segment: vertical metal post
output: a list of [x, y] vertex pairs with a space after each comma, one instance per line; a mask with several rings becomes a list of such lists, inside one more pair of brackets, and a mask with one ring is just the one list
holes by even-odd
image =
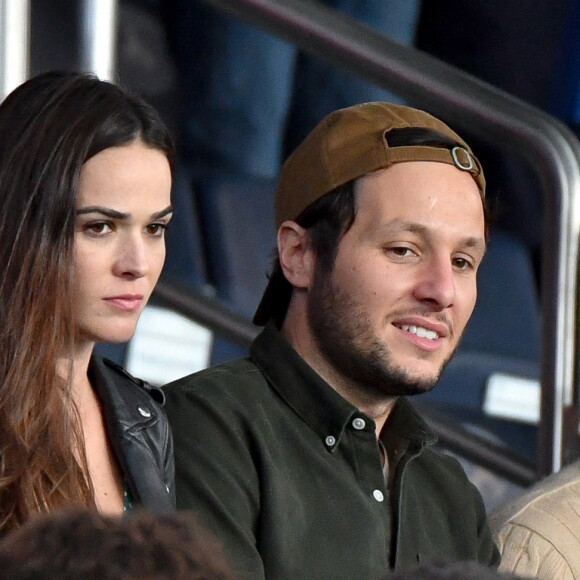
[[103, 80], [115, 80], [116, 68], [116, 48], [118, 4], [117, 0], [83, 0], [82, 4], [81, 25], [81, 66], [83, 70], [94, 73]]
[[0, 0], [0, 102], [12, 90], [28, 78], [29, 67], [30, 15], [30, 0]]

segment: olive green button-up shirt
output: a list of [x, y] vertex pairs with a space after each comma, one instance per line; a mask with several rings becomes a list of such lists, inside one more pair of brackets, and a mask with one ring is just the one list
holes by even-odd
[[380, 437], [389, 455], [391, 485], [386, 485], [374, 421], [345, 400], [306, 364], [272, 324], [255, 339], [250, 351], [250, 358], [220, 365], [179, 380], [166, 387], [166, 409], [174, 433], [178, 508], [196, 511], [202, 523], [220, 539], [232, 567], [240, 579], [303, 580], [378, 579], [387, 577], [389, 569], [408, 568], [434, 560], [476, 560], [494, 566], [500, 560], [489, 530], [482, 499], [455, 459], [433, 452], [434, 435], [403, 397], [398, 400]]

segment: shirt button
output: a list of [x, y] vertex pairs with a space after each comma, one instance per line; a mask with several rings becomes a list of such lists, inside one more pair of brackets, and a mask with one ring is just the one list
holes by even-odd
[[373, 492], [373, 496], [377, 502], [382, 502], [384, 501], [384, 495], [380, 490], [376, 489]]
[[325, 442], [328, 447], [331, 447], [335, 445], [336, 441], [335, 437], [330, 435], [326, 437]]
[[151, 416], [151, 413], [149, 409], [148, 408], [139, 406], [138, 409], [139, 412], [142, 416], [147, 418]]
[[365, 428], [366, 424], [366, 423], [363, 418], [357, 417], [352, 422], [352, 426], [357, 430], [361, 430]]

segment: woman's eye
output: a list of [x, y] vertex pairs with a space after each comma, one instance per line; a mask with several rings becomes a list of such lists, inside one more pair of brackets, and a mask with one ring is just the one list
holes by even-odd
[[90, 234], [98, 236], [99, 235], [103, 235], [109, 233], [112, 229], [111, 225], [105, 222], [92, 222], [94, 223], [89, 223], [85, 225], [85, 230]]
[[166, 228], [167, 228], [167, 224], [163, 223], [155, 223], [148, 225], [146, 228], [147, 233], [152, 236], [157, 237], [162, 237]]

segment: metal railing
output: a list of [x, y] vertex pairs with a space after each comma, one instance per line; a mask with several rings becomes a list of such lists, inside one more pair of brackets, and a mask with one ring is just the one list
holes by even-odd
[[28, 77], [29, 71], [30, 0], [0, 0], [0, 101]]
[[[81, 70], [93, 72], [101, 79], [110, 80], [115, 78], [116, 68], [115, 64], [117, 29], [118, 0], [82, 0], [80, 7], [81, 46], [80, 63]], [[28, 78], [30, 67], [30, 38], [31, 0], [0, 0], [0, 101], [11, 91]]]
[[210, 329], [222, 338], [243, 348], [248, 348], [261, 329], [252, 324], [248, 319], [228, 309], [225, 305], [214, 299], [197, 292], [165, 282], [161, 279], [155, 288], [153, 299], [158, 305], [167, 307], [188, 318]]
[[81, 63], [81, 69], [95, 73], [98, 77], [104, 80], [115, 80], [116, 66], [115, 60], [116, 52], [118, 0], [83, 0], [81, 16], [81, 36], [82, 40]]

